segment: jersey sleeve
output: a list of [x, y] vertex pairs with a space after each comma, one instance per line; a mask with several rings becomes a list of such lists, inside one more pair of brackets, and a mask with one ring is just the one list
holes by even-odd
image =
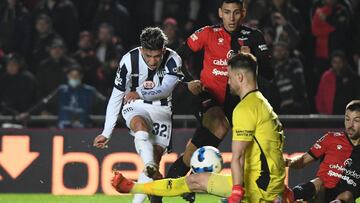
[[312, 146], [308, 152], [314, 159], [318, 159], [322, 157], [325, 153], [330, 142], [330, 136], [329, 134], [325, 134], [324, 136], [317, 140], [317, 142]]
[[184, 74], [183, 74], [181, 69], [182, 65], [182, 61], [179, 55], [175, 54], [173, 54], [168, 60], [165, 65], [165, 74], [176, 76], [181, 80], [184, 78]]
[[232, 140], [237, 141], [251, 141], [254, 139], [256, 126], [257, 120], [256, 122], [256, 117], [252, 111], [248, 108], [241, 108], [241, 107], [235, 109], [233, 115], [233, 127], [232, 131], [233, 137], [232, 135]]
[[258, 67], [258, 74], [268, 80], [272, 80], [274, 77], [274, 73], [273, 69], [271, 65], [271, 53], [265, 41], [263, 34], [258, 30], [254, 30], [252, 35], [250, 48], [252, 53], [254, 54], [257, 59]]
[[187, 40], [187, 44], [191, 50], [195, 52], [199, 51], [204, 48], [205, 45], [208, 40], [210, 31], [211, 28], [208, 26], [206, 26], [194, 32]]
[[116, 73], [116, 77], [114, 81], [114, 87], [123, 92], [125, 92], [127, 87], [129, 87], [129, 83], [131, 74], [130, 68], [130, 63], [125, 62], [128, 60], [130, 60], [129, 53], [122, 58], [120, 62]]

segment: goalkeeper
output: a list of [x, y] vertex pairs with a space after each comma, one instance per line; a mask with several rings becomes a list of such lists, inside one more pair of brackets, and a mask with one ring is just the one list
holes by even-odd
[[257, 78], [257, 62], [253, 55], [246, 53], [240, 53], [231, 58], [228, 62], [228, 70], [229, 82], [231, 93], [240, 96], [241, 102], [235, 107], [233, 114], [233, 132], [231, 169], [232, 175], [224, 175], [212, 173], [201, 173], [175, 179], [165, 179], [143, 184], [135, 183], [123, 177], [121, 173], [115, 172], [112, 184], [118, 192], [125, 193], [142, 193], [160, 196], [176, 196], [184, 193], [193, 192], [207, 192], [211, 194], [223, 197], [227, 197], [228, 203], [249, 202], [282, 202], [284, 193], [285, 163], [283, 159], [283, 143], [284, 139], [282, 127], [276, 114], [269, 103], [257, 89], [256, 76]]

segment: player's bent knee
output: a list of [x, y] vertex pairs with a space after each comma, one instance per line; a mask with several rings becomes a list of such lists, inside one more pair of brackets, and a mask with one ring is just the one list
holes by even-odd
[[135, 132], [140, 131], [149, 131], [150, 127], [149, 128], [148, 124], [144, 118], [140, 116], [134, 116], [131, 120], [130, 125], [130, 129]]

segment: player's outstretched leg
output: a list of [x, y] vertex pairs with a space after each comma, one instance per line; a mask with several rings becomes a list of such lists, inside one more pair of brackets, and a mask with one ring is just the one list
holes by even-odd
[[188, 176], [179, 178], [171, 179], [173, 178], [163, 179], [147, 183], [136, 183], [124, 177], [121, 173], [117, 171], [112, 181], [112, 185], [118, 192], [123, 193], [129, 193], [136, 194], [140, 193], [161, 196], [177, 196], [185, 193], [194, 192], [207, 192], [214, 195], [224, 197], [230, 196], [232, 187], [232, 182], [231, 176], [224, 175], [212, 173], [205, 173], [195, 174]]

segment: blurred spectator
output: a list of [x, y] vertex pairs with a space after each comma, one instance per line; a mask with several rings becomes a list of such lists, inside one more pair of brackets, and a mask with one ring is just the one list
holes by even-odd
[[358, 75], [360, 76], [360, 35], [360, 24], [358, 19], [360, 19], [360, 3], [358, 2], [357, 6], [354, 12], [354, 16], [352, 19], [352, 25], [351, 27], [353, 28], [352, 33], [352, 41], [355, 43], [352, 43], [353, 60], [354, 64], [354, 65], [357, 70]]
[[264, 18], [268, 11], [268, 9], [270, 6], [270, 1], [266, 0], [248, 0], [247, 3], [247, 14], [245, 20], [246, 24], [251, 25], [251, 27], [258, 27], [260, 20]]
[[80, 68], [73, 67], [68, 70], [67, 77], [67, 84], [61, 85], [59, 88], [57, 97], [58, 97], [58, 105], [59, 110], [58, 115], [59, 115], [58, 126], [60, 128], [79, 128], [90, 127], [90, 122], [89, 117], [92, 112], [93, 114], [93, 109], [97, 102], [105, 102], [105, 97], [101, 94], [93, 87], [82, 83], [83, 75]]
[[320, 74], [328, 67], [329, 61], [328, 62], [330, 53], [334, 50], [346, 50], [347, 46], [347, 33], [350, 20], [350, 15], [346, 7], [337, 0], [323, 0], [324, 5], [316, 9], [314, 14], [312, 18], [312, 22], [311, 29], [316, 41], [315, 42], [315, 46], [316, 68]]
[[354, 99], [359, 99], [360, 95], [360, 81], [359, 77], [351, 69], [347, 63], [346, 57], [344, 52], [340, 51], [334, 51], [331, 57], [331, 66], [329, 70], [325, 71], [321, 78], [318, 89], [316, 97], [316, 105], [318, 113], [323, 114], [342, 114], [344, 111], [343, 107], [349, 102]]
[[168, 39], [167, 47], [168, 47], [174, 50], [177, 50], [180, 46], [183, 41], [179, 36], [178, 30], [178, 26], [177, 21], [173, 18], [168, 18], [164, 20], [162, 28]]
[[[52, 42], [57, 39], [61, 40], [61, 37], [53, 30], [52, 25], [51, 19], [46, 15], [42, 14], [37, 17], [35, 24], [35, 29], [36, 33], [35, 33], [33, 41], [32, 56], [31, 60], [33, 68], [37, 67], [41, 61], [49, 57], [49, 48]], [[34, 73], [37, 70], [33, 70]]]
[[73, 3], [77, 9], [78, 13], [79, 22], [80, 26], [80, 31], [85, 30], [91, 30], [93, 27], [93, 23], [94, 15], [96, 12], [100, 0], [72, 0]]
[[83, 82], [90, 85], [95, 86], [98, 91], [104, 92], [104, 78], [105, 80], [102, 70], [102, 65], [101, 63], [96, 56], [94, 49], [94, 40], [93, 36], [90, 32], [86, 31], [84, 31], [80, 33], [79, 42], [78, 44], [79, 48], [75, 53], [73, 57], [82, 68], [83, 72]]
[[279, 90], [280, 98], [281, 99], [279, 113], [282, 114], [305, 114], [309, 113], [309, 104], [306, 90], [304, 77], [303, 70], [303, 66], [300, 60], [294, 57], [290, 57], [290, 51], [287, 44], [283, 42], [279, 42], [274, 44], [273, 53], [273, 68], [275, 72], [275, 76], [274, 81], [277, 86]]
[[6, 0], [5, 6], [0, 8], [0, 44], [2, 44], [3, 50], [7, 53], [17, 53], [25, 56], [28, 53], [31, 39], [31, 25], [30, 21], [31, 19], [30, 14], [26, 8], [17, 0]]
[[2, 114], [9, 114], [16, 115], [20, 112], [26, 111], [33, 105], [36, 100], [36, 80], [34, 76], [30, 72], [26, 70], [25, 71], [26, 67], [24, 59], [17, 55], [13, 54], [9, 54], [9, 55], [5, 57], [6, 63], [6, 72], [0, 76], [0, 98], [1, 104], [0, 109]]
[[[127, 42], [128, 33], [129, 29], [129, 24], [130, 16], [128, 10], [122, 5], [115, 0], [100, 0], [100, 2], [96, 11], [95, 16], [93, 20], [93, 27], [94, 29], [98, 28], [101, 24], [106, 23], [112, 25], [114, 29], [114, 34], [120, 37], [120, 41], [123, 43]], [[129, 43], [125, 45], [129, 46]]]
[[292, 6], [289, 0], [272, 0], [272, 3], [268, 12], [260, 21], [260, 27], [271, 27], [274, 31], [275, 36], [274, 41], [275, 42], [283, 41], [289, 44], [290, 49], [296, 49], [301, 39], [301, 34], [305, 33], [306, 27], [303, 19], [299, 12], [296, 8]]
[[78, 16], [76, 8], [73, 3], [69, 0], [42, 0], [39, 4], [37, 10], [37, 14], [45, 13], [52, 19], [53, 25], [56, 32], [60, 34], [65, 41], [69, 50], [75, 50], [77, 42], [77, 39], [79, 31], [79, 23]]
[[[39, 82], [39, 92], [41, 98], [45, 97], [55, 90], [59, 85], [66, 82], [66, 72], [69, 67], [76, 65], [75, 61], [65, 55], [65, 46], [63, 42], [59, 40], [54, 40], [51, 45], [49, 52], [50, 56], [46, 59], [41, 62], [38, 69], [37, 78]], [[54, 111], [54, 109], [51, 110]]]
[[163, 20], [164, 19], [168, 17], [172, 17], [176, 19], [180, 24], [181, 28], [185, 31], [186, 35], [190, 33], [194, 30], [194, 26], [197, 19], [200, 7], [200, 0], [155, 0], [154, 11], [154, 22], [159, 25], [160, 25]]
[[95, 46], [95, 50], [97, 58], [104, 64], [109, 62], [114, 59], [119, 59], [122, 55], [124, 53], [124, 49], [122, 45], [119, 43], [114, 35], [112, 26], [106, 23], [104, 23], [99, 26], [97, 36], [97, 40]]

